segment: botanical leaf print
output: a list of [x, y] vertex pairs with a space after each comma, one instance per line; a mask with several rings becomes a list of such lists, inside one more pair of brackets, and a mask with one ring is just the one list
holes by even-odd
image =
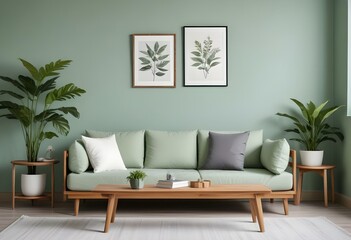
[[170, 54], [163, 54], [163, 53], [167, 47], [167, 43], [161, 47], [157, 41], [152, 48], [146, 43], [145, 44], [146, 48], [145, 50], [147, 51], [140, 51], [144, 56], [138, 58], [141, 62], [142, 67], [138, 70], [143, 71], [151, 71], [153, 77], [153, 81], [155, 81], [156, 76], [160, 77], [164, 75], [169, 70], [165, 68], [169, 63], [171, 61], [167, 60]]
[[210, 39], [209, 35], [206, 40], [203, 41], [203, 47], [202, 45], [199, 41], [195, 40], [195, 50], [190, 53], [194, 56], [190, 58], [195, 62], [191, 65], [204, 73], [205, 80], [209, 74], [210, 69], [220, 64], [222, 62], [218, 61], [221, 57], [216, 57], [216, 54], [221, 50], [218, 48], [212, 48], [212, 43], [214, 42]]

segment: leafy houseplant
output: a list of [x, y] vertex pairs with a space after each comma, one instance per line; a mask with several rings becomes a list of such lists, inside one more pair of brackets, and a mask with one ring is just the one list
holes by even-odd
[[131, 171], [130, 174], [126, 179], [130, 182], [132, 190], [133, 189], [139, 189], [143, 188], [144, 184], [143, 180], [144, 180], [147, 175], [146, 174], [146, 173], [140, 170], [133, 170], [135, 171]]
[[298, 135], [298, 137], [292, 138], [290, 140], [299, 142], [304, 146], [307, 151], [318, 151], [318, 147], [322, 142], [329, 141], [335, 142], [337, 141], [336, 137], [341, 141], [345, 138], [339, 128], [330, 126], [326, 121], [329, 117], [343, 106], [336, 106], [325, 108], [328, 102], [328, 100], [317, 107], [312, 101], [305, 105], [299, 101], [293, 98], [291, 99], [298, 107], [301, 113], [293, 115], [282, 113], [277, 113], [277, 115], [288, 118], [292, 120], [295, 128], [286, 129], [285, 131], [294, 133]]
[[[46, 139], [51, 139], [58, 136], [57, 133], [67, 135], [70, 129], [69, 123], [65, 115], [69, 114], [79, 119], [79, 111], [74, 107], [53, 107], [54, 103], [71, 99], [77, 96], [81, 96], [86, 91], [70, 83], [60, 87], [56, 87], [56, 81], [59, 77], [59, 71], [62, 70], [70, 64], [71, 60], [59, 60], [55, 62], [51, 62], [38, 69], [24, 59], [20, 59], [23, 65], [29, 72], [31, 77], [19, 75], [17, 80], [9, 77], [0, 76], [0, 79], [11, 85], [10, 90], [0, 90], [0, 95], [8, 95], [12, 100], [4, 100], [0, 101], [0, 110], [6, 110], [0, 117], [4, 117], [9, 119], [16, 120], [20, 122], [25, 142], [26, 148], [27, 161], [32, 162], [36, 162], [41, 144]], [[28, 167], [28, 174], [36, 174], [36, 167]], [[51, 130], [46, 130], [50, 123], [54, 128]]]

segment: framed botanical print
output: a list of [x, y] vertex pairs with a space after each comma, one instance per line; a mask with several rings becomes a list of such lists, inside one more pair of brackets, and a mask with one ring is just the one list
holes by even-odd
[[133, 50], [133, 79], [132, 86], [136, 88], [139, 87], [165, 87], [174, 88], [176, 85], [176, 71], [175, 62], [176, 58], [175, 47], [175, 34], [132, 34]]
[[227, 55], [227, 26], [217, 26], [213, 27], [201, 26], [185, 26], [183, 29], [184, 53], [184, 86], [220, 86], [224, 87], [228, 86]]

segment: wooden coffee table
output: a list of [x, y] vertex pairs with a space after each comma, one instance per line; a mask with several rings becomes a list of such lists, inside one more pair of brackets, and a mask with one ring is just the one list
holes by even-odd
[[252, 219], [255, 223], [257, 218], [259, 226], [261, 232], [264, 232], [264, 225], [261, 197], [265, 194], [270, 193], [270, 189], [263, 185], [214, 185], [208, 188], [184, 188], [168, 189], [158, 188], [153, 185], [146, 185], [145, 188], [138, 190], [132, 189], [127, 185], [123, 185], [104, 184], [98, 185], [92, 191], [108, 197], [108, 204], [107, 208], [104, 232], [106, 233], [109, 231], [110, 223], [114, 223], [118, 200], [119, 199], [249, 199]]

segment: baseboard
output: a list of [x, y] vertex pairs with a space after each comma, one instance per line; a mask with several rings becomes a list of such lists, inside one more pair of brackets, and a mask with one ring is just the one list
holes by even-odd
[[335, 193], [335, 200], [336, 202], [341, 204], [348, 208], [351, 208], [351, 197], [349, 197], [339, 193]]

